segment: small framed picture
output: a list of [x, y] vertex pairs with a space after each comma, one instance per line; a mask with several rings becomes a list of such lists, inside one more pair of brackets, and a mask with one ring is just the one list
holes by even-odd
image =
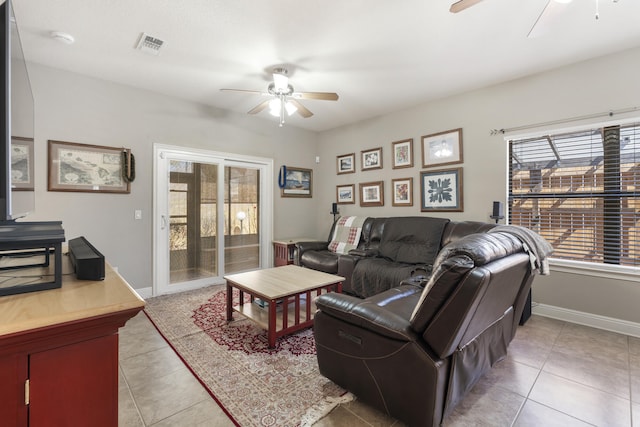
[[384, 206], [384, 196], [383, 181], [378, 181], [376, 182], [360, 183], [360, 207], [377, 206]]
[[281, 197], [305, 197], [309, 198], [312, 197], [312, 170], [295, 167], [290, 167], [286, 166], [286, 178], [285, 185], [281, 190]]
[[413, 139], [408, 139], [392, 143], [393, 153], [393, 162], [392, 169], [406, 168], [414, 167], [413, 152]]
[[455, 169], [432, 171], [425, 171], [421, 172], [421, 212], [463, 212], [463, 195], [462, 176], [463, 168], [455, 168]]
[[11, 136], [11, 188], [15, 191], [34, 191], [34, 140], [30, 138], [17, 137]]
[[463, 147], [462, 128], [456, 129], [429, 135], [422, 136], [422, 167], [425, 168], [429, 167], [456, 164], [463, 162]]
[[393, 193], [392, 206], [413, 206], [413, 178], [403, 178], [399, 179], [392, 179], [392, 191]]
[[337, 156], [337, 174], [341, 174], [354, 173], [355, 171], [355, 153], [345, 154], [346, 155]]
[[340, 185], [336, 186], [336, 199], [338, 204], [355, 204], [355, 184], [350, 184], [348, 185]]
[[367, 170], [380, 169], [383, 167], [382, 160], [382, 147], [378, 147], [378, 148], [367, 150], [361, 152], [361, 167], [363, 171]]

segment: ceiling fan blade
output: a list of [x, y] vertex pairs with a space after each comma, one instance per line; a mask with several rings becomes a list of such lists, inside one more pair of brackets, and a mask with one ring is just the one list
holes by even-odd
[[451, 5], [450, 10], [451, 13], [457, 13], [466, 9], [482, 1], [483, 0], [459, 0]]
[[288, 102], [289, 102], [296, 106], [298, 114], [300, 114], [302, 117], [307, 118], [312, 117], [313, 113], [301, 104], [301, 103], [294, 99], [289, 99]]
[[547, 4], [532, 27], [527, 36], [528, 38], [532, 38], [542, 36], [550, 30], [558, 19], [564, 12], [569, 4], [567, 3], [560, 3], [554, 0], [548, 0]]
[[260, 91], [252, 90], [236, 89], [222, 88], [224, 89], [220, 89], [220, 91], [229, 91], [247, 93], [261, 95], [266, 96], [264, 95], [271, 96], [269, 93]]
[[338, 93], [318, 92], [294, 92], [289, 96], [298, 99], [303, 99], [326, 100], [330, 100], [335, 101], [339, 99]]
[[265, 100], [249, 111], [248, 110], [248, 114], [255, 114], [259, 113], [268, 107], [270, 100]]

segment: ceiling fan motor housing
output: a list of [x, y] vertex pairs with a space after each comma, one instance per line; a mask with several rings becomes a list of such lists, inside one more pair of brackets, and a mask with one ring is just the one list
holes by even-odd
[[268, 91], [270, 94], [279, 96], [280, 95], [289, 96], [293, 94], [294, 90], [294, 88], [289, 84], [284, 88], [277, 88], [274, 82], [268, 85]]

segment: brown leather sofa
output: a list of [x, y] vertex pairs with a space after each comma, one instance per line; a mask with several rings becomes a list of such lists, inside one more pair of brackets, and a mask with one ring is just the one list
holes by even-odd
[[536, 270], [520, 239], [511, 233], [495, 231], [457, 236], [457, 225], [451, 224], [450, 233], [442, 239], [452, 241], [441, 250], [433, 264], [432, 275], [424, 287], [406, 284], [363, 299], [345, 294], [329, 293], [316, 298], [317, 313], [313, 322], [319, 368], [322, 375], [355, 394], [360, 399], [410, 426], [438, 426], [485, 372], [506, 356], [508, 346], [515, 334]]
[[352, 250], [347, 254], [338, 254], [328, 249], [333, 232], [334, 223], [327, 241], [298, 242], [294, 254], [294, 264], [333, 274], [344, 276], [343, 292], [362, 298], [368, 297], [397, 286], [403, 281], [417, 274], [428, 280], [433, 263], [439, 251], [446, 245], [468, 234], [488, 231], [496, 225], [490, 223], [467, 221], [451, 221], [445, 218], [421, 216], [411, 217], [367, 218], [363, 225], [360, 240], [356, 249]]

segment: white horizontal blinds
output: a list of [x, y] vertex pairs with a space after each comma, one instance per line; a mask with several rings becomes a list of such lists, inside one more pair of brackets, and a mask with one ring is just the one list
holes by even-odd
[[536, 231], [547, 239], [555, 248], [553, 257], [581, 261], [632, 266], [640, 266], [640, 123], [630, 125], [616, 126], [509, 141], [510, 157], [509, 184], [510, 224], [523, 226]]

